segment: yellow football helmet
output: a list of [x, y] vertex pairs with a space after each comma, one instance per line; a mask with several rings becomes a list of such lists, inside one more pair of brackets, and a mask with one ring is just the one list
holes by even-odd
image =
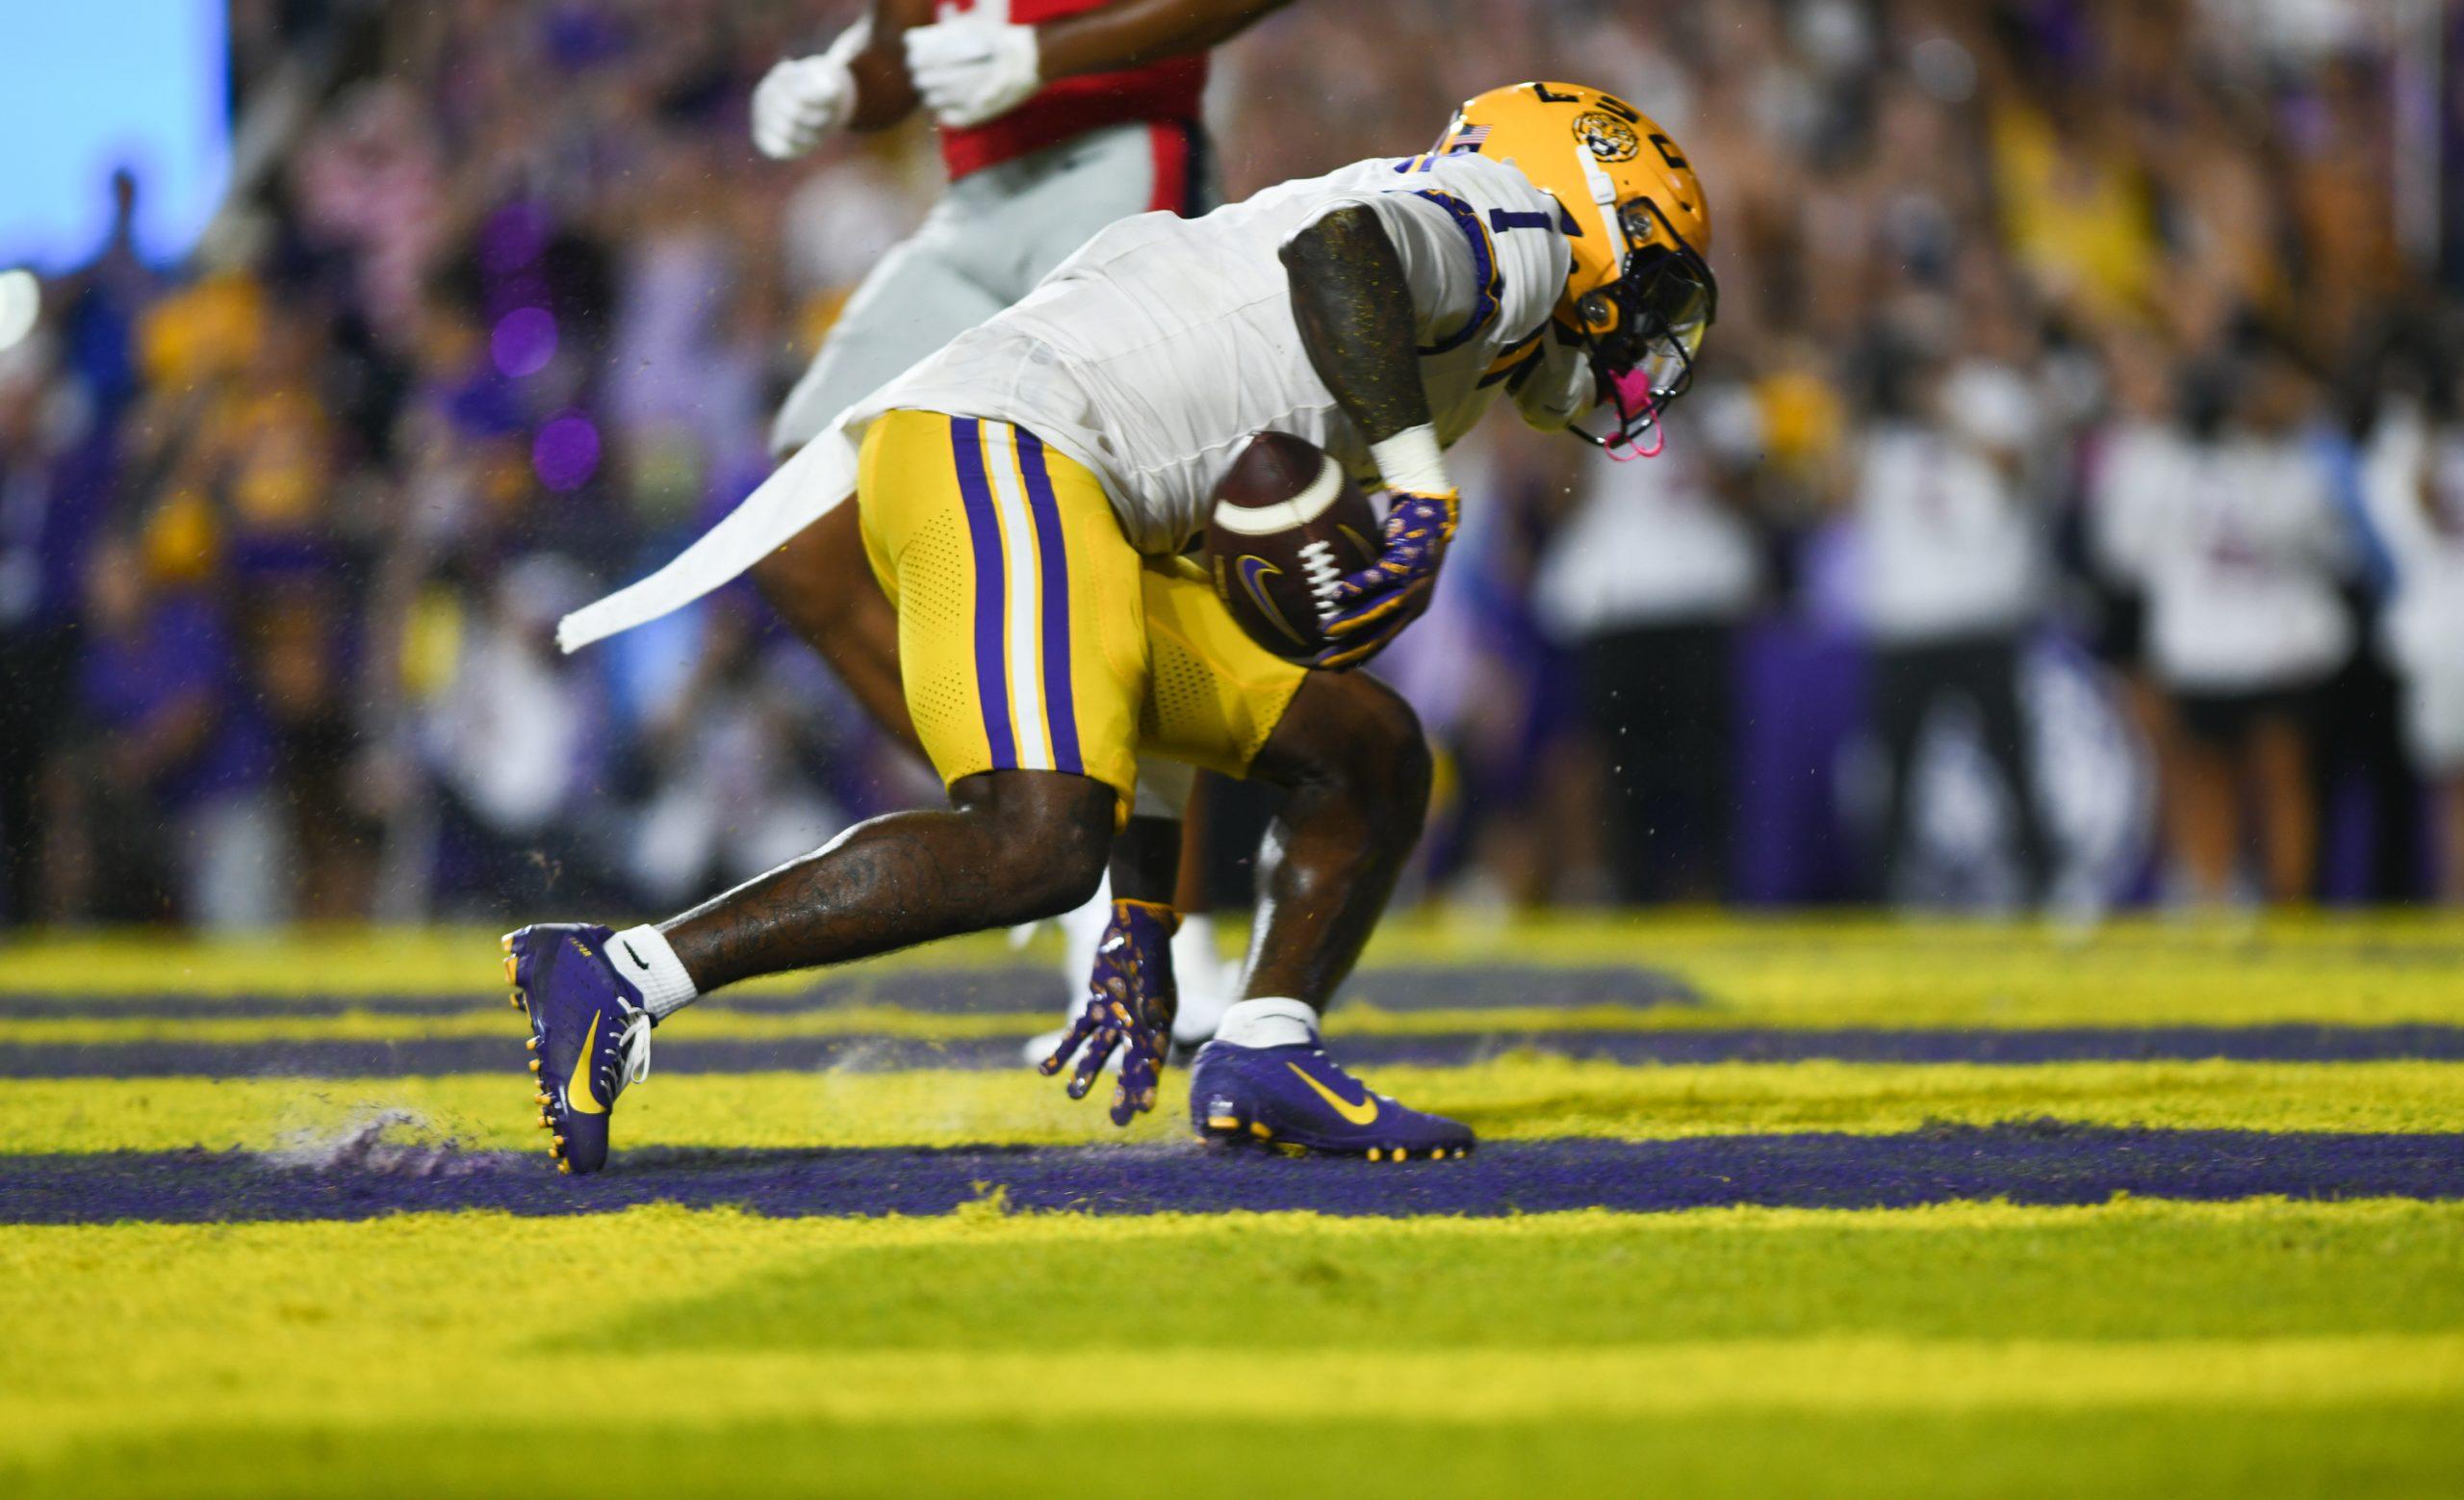
[[1704, 335], [1715, 316], [1718, 288], [1705, 258], [1711, 241], [1707, 204], [1691, 165], [1664, 131], [1630, 105], [1599, 90], [1568, 83], [1529, 82], [1485, 91], [1462, 103], [1436, 147], [1437, 154], [1474, 152], [1506, 161], [1558, 202], [1573, 257], [1567, 284], [1555, 310], [1556, 323], [1586, 349], [1604, 398], [1616, 407], [1619, 430], [1604, 438], [1576, 430], [1600, 447], [1627, 446], [1656, 426], [1657, 414], [1687, 388]]

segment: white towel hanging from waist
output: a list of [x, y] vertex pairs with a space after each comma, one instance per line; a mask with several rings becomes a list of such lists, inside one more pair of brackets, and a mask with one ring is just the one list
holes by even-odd
[[668, 614], [735, 579], [815, 520], [834, 509], [855, 492], [858, 452], [841, 420], [788, 459], [731, 512], [668, 563], [647, 577], [565, 616], [558, 624], [557, 642], [566, 654]]

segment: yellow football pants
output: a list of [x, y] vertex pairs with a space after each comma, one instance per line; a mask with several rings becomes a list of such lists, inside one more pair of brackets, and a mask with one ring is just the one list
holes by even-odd
[[1117, 818], [1128, 816], [1141, 751], [1241, 777], [1274, 728], [1306, 671], [1252, 643], [1218, 599], [1202, 569], [1184, 559], [1144, 557], [1128, 543], [1095, 475], [1014, 424], [917, 411], [893, 411], [869, 424], [860, 452], [858, 501], [868, 560], [897, 613], [904, 693], [921, 741], [944, 784], [983, 771], [1013, 768], [1085, 774], [1115, 789]]

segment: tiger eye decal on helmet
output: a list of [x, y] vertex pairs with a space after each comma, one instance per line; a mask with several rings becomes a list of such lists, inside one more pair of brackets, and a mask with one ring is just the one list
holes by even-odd
[[1630, 161], [1638, 155], [1641, 147], [1641, 139], [1630, 123], [1604, 113], [1588, 111], [1575, 119], [1575, 134], [1599, 161], [1613, 163]]

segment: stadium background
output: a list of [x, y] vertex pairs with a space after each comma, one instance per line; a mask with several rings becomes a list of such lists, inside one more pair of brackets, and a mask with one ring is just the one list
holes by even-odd
[[[1466, 459], [1473, 530], [1432, 617], [1388, 661], [1445, 749], [1449, 775], [1415, 892], [1466, 904], [1886, 901], [2087, 914], [2129, 902], [2406, 901], [2459, 888], [2435, 804], [2457, 766], [2409, 754], [2381, 624], [2400, 565], [2371, 520], [2367, 460], [2391, 425], [2446, 395], [2459, 157], [2442, 9], [2419, 4], [1753, 4], [1707, 10], [1495, 2], [1295, 7], [1223, 51], [1209, 104], [1230, 192], [1422, 143], [1466, 91], [1569, 60], [1656, 110], [1716, 184], [1722, 320], [1665, 461], [1616, 468], [1491, 424]], [[289, 918], [402, 920], [581, 907], [664, 910], [919, 794], [918, 782], [747, 592], [569, 662], [545, 644], [555, 613], [662, 558], [765, 473], [764, 420], [852, 282], [922, 214], [938, 181], [921, 131], [842, 142], [783, 168], [747, 150], [744, 99], [766, 61], [830, 32], [829, 6], [443, 5], [402, 8], [266, 4], [230, 11], [238, 198], [190, 255], [148, 257], [119, 237], [47, 277], [43, 325], [0, 360], [0, 462], [12, 487], [5, 649], [17, 704], [5, 772], [9, 919], [260, 926]], [[2250, 461], [2276, 477], [2246, 547], [2296, 605], [2333, 609], [2332, 638], [2259, 641], [2225, 695], [2282, 707], [2289, 732], [2257, 734], [2243, 765], [2184, 731], [2177, 700], [2219, 690], [2144, 651], [2148, 559], [2128, 519], [2164, 502], [2118, 453], [2136, 443], [2178, 458], [2187, 485], [2232, 485]], [[1225, 895], [1238, 900], [1244, 824], [1216, 841]], [[2017, 659], [2023, 732], [1995, 701]]]
[[[1052, 936], [1017, 953], [997, 934], [717, 995], [658, 1034], [656, 1076], [627, 1094], [613, 1171], [559, 1179], [540, 1152], [494, 936], [514, 918], [662, 909], [925, 790], [746, 595], [568, 661], [547, 644], [557, 611], [661, 557], [760, 477], [766, 414], [845, 291], [936, 192], [928, 142], [909, 133], [780, 168], [746, 147], [744, 97], [765, 66], [826, 37], [848, 7], [559, 0], [341, 6], [244, 0], [226, 13], [239, 203], [190, 251], [157, 248], [178, 195], [135, 179], [129, 235], [42, 260], [41, 322], [0, 356], [0, 734], [11, 866], [0, 998], [0, 1489], [12, 1494], [498, 1492], [1194, 1493], [2451, 1494], [2464, 1383], [2464, 927], [2451, 913], [2248, 909], [2452, 896], [2460, 864], [2405, 697], [2457, 659], [2383, 649], [2421, 556], [2381, 525], [2410, 414], [2442, 411], [2456, 246], [2456, 7], [2401, 2], [1606, 5], [1302, 0], [1223, 53], [1209, 101], [1231, 191], [1425, 142], [1456, 97], [1502, 78], [1571, 71], [1646, 102], [1701, 163], [1717, 209], [1723, 317], [1663, 461], [1616, 469], [1492, 424], [1464, 464], [1475, 538], [1392, 666], [1447, 749], [1442, 814], [1412, 889], [1329, 1016], [1328, 1046], [1380, 1088], [1472, 1123], [1483, 1148], [1460, 1164], [1218, 1159], [1183, 1138], [1180, 1083], [1125, 1137], [1015, 1064], [1066, 996]], [[2226, 559], [2267, 582], [2254, 632], [2245, 592], [2141, 597], [2167, 558], [2125, 518], [2222, 492], [2265, 519]], [[74, 68], [33, 46], [0, 59], [0, 115], [131, 65], [104, 5]], [[1239, 804], [1216, 838], [1225, 893], [1241, 891]], [[2189, 647], [2151, 660], [2144, 617], [2167, 612]], [[2229, 692], [2200, 653], [2255, 642]], [[1744, 908], [1891, 902], [1890, 916]]]

